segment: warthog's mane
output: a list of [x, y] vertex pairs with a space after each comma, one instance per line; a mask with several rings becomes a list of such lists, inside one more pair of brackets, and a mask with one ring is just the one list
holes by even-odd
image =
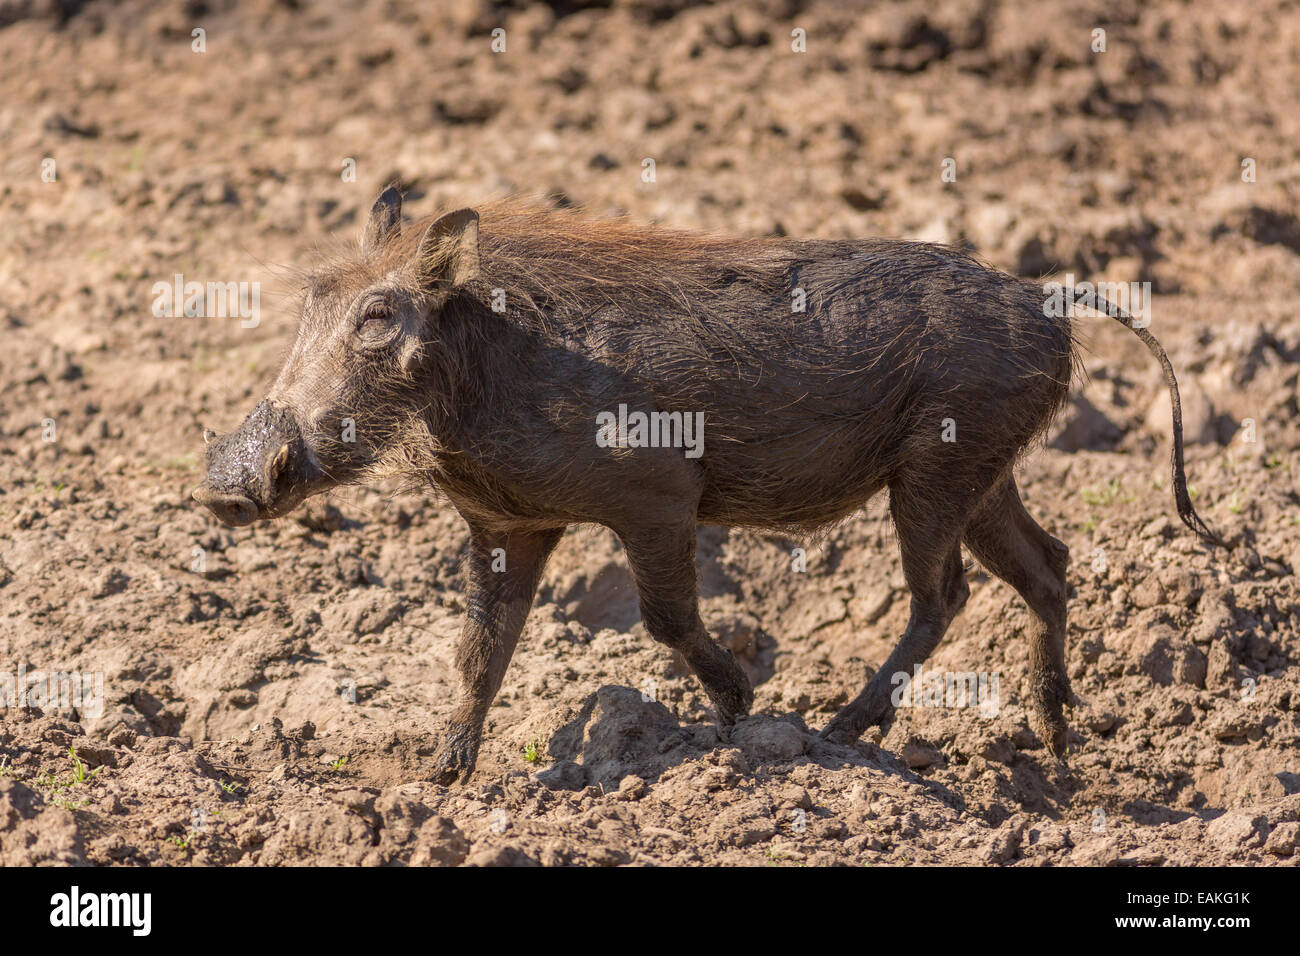
[[[578, 322], [605, 307], [636, 309], [652, 316], [655, 310], [671, 309], [678, 316], [694, 314], [736, 281], [778, 283], [783, 240], [713, 236], [649, 225], [626, 218], [592, 218], [577, 210], [554, 209], [528, 197], [514, 197], [475, 205], [480, 218], [479, 242], [481, 274], [468, 291], [483, 302], [504, 295], [508, 315], [517, 320], [555, 331], [557, 322]], [[409, 224], [378, 253], [373, 267], [392, 269], [410, 260], [434, 215]]]

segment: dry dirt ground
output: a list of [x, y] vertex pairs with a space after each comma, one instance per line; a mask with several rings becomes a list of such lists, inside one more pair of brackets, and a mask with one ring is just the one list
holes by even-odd
[[[0, 689], [22, 669], [99, 674], [103, 702], [0, 710], [0, 864], [703, 864], [1296, 865], [1300, 812], [1300, 428], [1297, 424], [1300, 141], [1300, 14], [1293, 3], [1199, 4], [1168, 0], [825, 3], [773, 0], [696, 7], [674, 0], [557, 3], [85, 3], [0, 0]], [[817, 237], [895, 235], [957, 243], [1012, 273], [1152, 283], [1151, 320], [1182, 378], [1196, 506], [1237, 547], [1209, 553], [1176, 520], [1167, 471], [1169, 412], [1156, 365], [1131, 334], [1106, 319], [1086, 321], [1089, 373], [1051, 445], [1025, 460], [1019, 478], [1030, 511], [1073, 550], [1068, 661], [1077, 696], [1067, 762], [1054, 762], [1025, 722], [1027, 609], [1006, 585], [971, 566], [972, 597], [930, 666], [998, 676], [997, 708], [905, 707], [888, 736], [847, 750], [814, 735], [882, 661], [905, 624], [908, 601], [881, 498], [861, 517], [814, 541], [703, 528], [699, 558], [706, 618], [756, 681], [755, 715], [727, 733], [712, 724], [698, 684], [643, 631], [618, 543], [601, 530], [573, 529], [550, 565], [468, 786], [427, 783], [455, 686], [450, 662], [462, 603], [463, 525], [434, 497], [373, 487], [335, 494], [283, 521], [230, 531], [193, 504], [205, 426], [225, 432], [261, 397], [294, 330], [295, 273], [331, 235], [353, 241], [374, 194], [400, 177], [412, 215], [518, 191], [688, 229]], [[154, 317], [154, 282], [261, 282], [262, 320]]]

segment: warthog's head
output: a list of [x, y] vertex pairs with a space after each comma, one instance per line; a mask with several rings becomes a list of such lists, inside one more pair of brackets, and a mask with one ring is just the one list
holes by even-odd
[[205, 479], [192, 496], [227, 524], [236, 525], [283, 516], [309, 496], [382, 470], [382, 462], [396, 454], [408, 453], [413, 429], [421, 428], [421, 415], [432, 404], [427, 359], [437, 338], [437, 315], [456, 290], [478, 273], [478, 216], [473, 210], [459, 210], [438, 218], [422, 231], [401, 232], [401, 193], [390, 185], [375, 203], [363, 234], [360, 256], [337, 261], [311, 274], [295, 343], [267, 396], [233, 433], [208, 439]]

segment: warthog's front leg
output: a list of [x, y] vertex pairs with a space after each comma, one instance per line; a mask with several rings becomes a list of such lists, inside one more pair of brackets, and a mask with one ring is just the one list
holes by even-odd
[[545, 562], [564, 531], [496, 533], [472, 529], [468, 567], [468, 607], [455, 659], [461, 679], [461, 694], [436, 757], [435, 781], [444, 784], [467, 779], [474, 769], [487, 712], [501, 684], [531, 605]]

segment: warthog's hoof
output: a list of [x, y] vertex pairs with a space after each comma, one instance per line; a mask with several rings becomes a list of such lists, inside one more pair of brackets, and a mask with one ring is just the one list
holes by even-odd
[[1068, 726], [1062, 716], [1058, 713], [1054, 715], [1031, 709], [1030, 714], [1030, 724], [1034, 732], [1044, 743], [1051, 754], [1058, 760], [1065, 760], [1067, 749]]
[[1075, 698], [1067, 682], [1063, 679], [1057, 683], [1048, 682], [1040, 688], [1032, 688], [1029, 697], [1029, 721], [1031, 728], [1055, 758], [1062, 761], [1066, 755], [1068, 728], [1063, 713], [1063, 706], [1069, 702], [1072, 706]]
[[855, 733], [843, 727], [836, 727], [833, 722], [825, 728], [819, 735], [820, 738], [832, 744], [848, 747], [852, 747], [861, 736], [861, 732]]
[[467, 730], [449, 728], [447, 736], [434, 757], [435, 767], [431, 781], [448, 787], [457, 782], [465, 783], [474, 771], [476, 763], [479, 740], [477, 735]]
[[[731, 652], [709, 641], [706, 645], [708, 652], [702, 666], [695, 666], [696, 676], [700, 681], [715, 711], [718, 723], [722, 726], [729, 726], [748, 715], [753, 701], [753, 690], [749, 680]], [[691, 661], [694, 666], [699, 661]]]
[[744, 717], [748, 716], [750, 706], [753, 698], [742, 694], [728, 693], [724, 695], [709, 691], [708, 696], [715, 712], [717, 723], [722, 726], [731, 726]]
[[725, 687], [705, 687], [706, 692], [715, 711], [718, 723], [723, 726], [731, 726], [744, 717], [748, 716], [753, 700], [753, 691], [746, 677], [737, 669], [740, 681]]
[[869, 727], [879, 726], [882, 736], [887, 735], [896, 715], [890, 696], [886, 693], [876, 696], [864, 694], [840, 711], [820, 734], [820, 738], [836, 745], [852, 747]]

